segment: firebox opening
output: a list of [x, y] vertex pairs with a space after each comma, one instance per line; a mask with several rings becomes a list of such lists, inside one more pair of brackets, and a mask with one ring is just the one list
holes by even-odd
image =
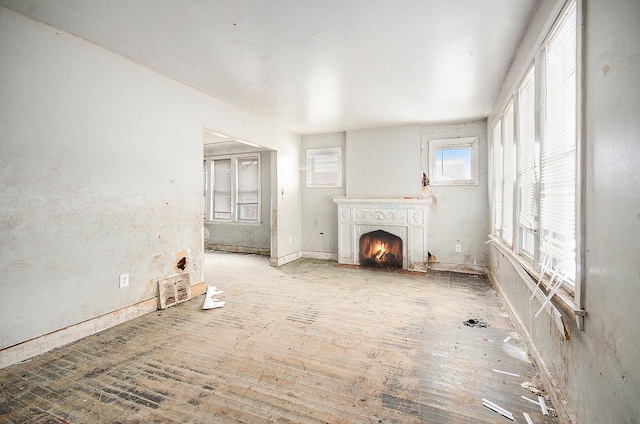
[[361, 265], [376, 266], [390, 266], [403, 267], [403, 248], [401, 238], [382, 230], [378, 230], [364, 234], [360, 237], [359, 248], [359, 257]]

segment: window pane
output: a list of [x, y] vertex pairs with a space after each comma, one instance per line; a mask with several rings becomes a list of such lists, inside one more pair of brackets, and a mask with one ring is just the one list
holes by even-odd
[[471, 179], [471, 148], [436, 148], [436, 166], [435, 181], [446, 181], [467, 180]]
[[518, 166], [518, 176], [520, 193], [519, 218], [518, 220], [521, 227], [530, 231], [534, 229], [534, 225], [535, 209], [537, 204], [536, 187], [538, 179], [539, 169], [536, 152], [535, 133], [535, 92], [534, 67], [529, 72], [519, 90], [519, 105], [518, 112], [519, 134], [518, 155], [519, 159]]
[[505, 112], [503, 120], [503, 211], [502, 216], [503, 220], [501, 233], [503, 241], [510, 247], [513, 248], [513, 232], [514, 210], [514, 192], [515, 170], [516, 159], [515, 155], [514, 134], [514, 111], [513, 102], [510, 102]]
[[213, 216], [214, 219], [231, 219], [231, 159], [225, 159], [223, 160], [214, 160], [213, 163], [214, 181], [213, 186], [213, 192], [214, 202], [213, 207], [214, 211]]
[[307, 187], [342, 187], [342, 179], [341, 174], [342, 170], [341, 159], [341, 150], [338, 146], [334, 148], [310, 149], [306, 150], [307, 160], [307, 179], [306, 183]]
[[[545, 66], [544, 81], [543, 136], [541, 150], [541, 193], [540, 224], [541, 230], [540, 251], [544, 263], [573, 281], [575, 277], [575, 243], [576, 121], [576, 9], [575, 2], [567, 11], [560, 24], [545, 46]], [[572, 289], [572, 284], [567, 285]]]
[[239, 159], [237, 162], [238, 181], [237, 200], [237, 218], [240, 220], [258, 220], [259, 175], [258, 158], [253, 158]]
[[207, 219], [207, 202], [208, 182], [208, 177], [209, 173], [207, 167], [207, 161], [203, 161], [203, 208], [202, 210], [203, 218]]
[[497, 235], [500, 233], [502, 224], [502, 198], [503, 178], [502, 141], [501, 139], [502, 121], [499, 119], [493, 131], [493, 150], [494, 186], [494, 234]]

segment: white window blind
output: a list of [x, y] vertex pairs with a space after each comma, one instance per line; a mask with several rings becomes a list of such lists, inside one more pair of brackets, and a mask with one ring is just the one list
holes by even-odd
[[342, 187], [342, 153], [340, 147], [333, 147], [335, 148], [307, 149], [307, 178], [306, 187]]
[[500, 233], [502, 221], [502, 190], [503, 184], [502, 161], [502, 142], [501, 137], [502, 121], [498, 120], [493, 130], [493, 155], [494, 161], [493, 165], [494, 173], [494, 234], [497, 235]]
[[504, 171], [503, 180], [503, 201], [502, 224], [502, 239], [509, 247], [513, 247], [513, 242], [514, 200], [515, 162], [514, 129], [514, 111], [513, 102], [510, 102], [505, 111], [503, 118], [503, 167]]
[[231, 164], [231, 159], [224, 159], [222, 160], [213, 160], [213, 172], [214, 176], [213, 185], [213, 219], [231, 219]]
[[203, 163], [203, 211], [202, 209], [203, 218], [206, 219], [208, 218], [207, 194], [209, 186], [208, 178], [209, 176], [209, 162], [205, 160]]
[[535, 128], [535, 71], [533, 67], [528, 73], [523, 82], [519, 90], [518, 103], [519, 143], [518, 148], [518, 175], [520, 195], [519, 219], [519, 223], [525, 230], [534, 231], [534, 218], [537, 207], [536, 194], [536, 188], [538, 168], [536, 161]]
[[544, 84], [543, 131], [541, 158], [541, 199], [540, 222], [541, 233], [540, 250], [543, 257], [550, 257], [549, 267], [555, 271], [565, 275], [568, 280], [575, 280], [575, 226], [576, 138], [576, 7], [575, 2], [569, 6], [556, 30], [546, 42], [544, 58], [545, 62]]

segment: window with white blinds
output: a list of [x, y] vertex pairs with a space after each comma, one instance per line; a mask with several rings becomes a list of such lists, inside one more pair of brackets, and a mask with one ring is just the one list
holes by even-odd
[[309, 149], [306, 152], [307, 171], [306, 182], [306, 187], [310, 188], [313, 187], [342, 187], [342, 149], [339, 147], [331, 147], [333, 148]]
[[513, 247], [514, 198], [515, 166], [516, 159], [515, 156], [514, 133], [514, 111], [513, 102], [510, 102], [505, 111], [503, 118], [503, 200], [502, 223], [502, 239], [509, 247]]
[[204, 202], [203, 215], [206, 221], [260, 222], [260, 163], [259, 156], [244, 156], [210, 157], [204, 157]]
[[582, 27], [578, 21], [580, 15], [576, 0], [567, 0], [550, 30], [535, 52], [535, 59], [523, 70], [523, 79], [513, 90], [506, 106], [494, 122], [492, 132], [492, 167], [493, 241], [505, 252], [510, 251], [517, 256], [517, 262], [528, 268], [528, 273], [538, 272], [540, 282], [544, 281], [548, 292], [542, 291], [547, 303], [561, 287], [573, 293], [575, 304], [582, 305], [581, 296], [583, 292], [576, 266], [579, 242], [576, 238], [576, 223], [580, 223], [577, 190], [580, 186], [577, 164], [582, 160], [579, 147], [580, 79], [578, 54]]
[[502, 222], [502, 188], [503, 184], [502, 149], [502, 141], [501, 137], [502, 131], [502, 121], [498, 120], [493, 130], [493, 155], [494, 185], [493, 201], [494, 209], [494, 230], [493, 234], [498, 235], [500, 234]]
[[539, 171], [536, 151], [535, 130], [535, 68], [531, 67], [518, 90], [518, 167], [519, 209], [518, 223], [522, 231], [520, 249], [529, 255], [533, 257], [534, 243], [533, 236], [535, 225], [535, 219], [537, 207], [537, 184]]
[[550, 259], [550, 268], [565, 275], [568, 280], [575, 281], [575, 230], [576, 198], [575, 194], [576, 178], [576, 93], [577, 89], [576, 74], [576, 6], [574, 2], [566, 11], [545, 45], [544, 54], [544, 67], [542, 121], [540, 222], [540, 254]]

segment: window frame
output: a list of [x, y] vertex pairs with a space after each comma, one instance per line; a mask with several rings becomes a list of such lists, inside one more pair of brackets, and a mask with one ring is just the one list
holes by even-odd
[[[342, 172], [342, 147], [329, 147], [327, 148], [315, 148], [306, 150], [306, 188], [341, 188], [343, 183]], [[335, 170], [336, 176], [334, 183], [320, 183], [314, 181], [316, 181], [314, 177], [315, 173], [315, 159], [323, 156], [337, 156], [337, 165]]]
[[[235, 155], [206, 156], [203, 158], [204, 178], [204, 197], [205, 204], [203, 208], [203, 218], [206, 223], [220, 223], [235, 224], [260, 225], [262, 221], [262, 191], [261, 187], [262, 183], [261, 178], [262, 178], [261, 155], [244, 153]], [[238, 217], [238, 206], [245, 203], [238, 202], [239, 196], [238, 191], [240, 188], [240, 169], [239, 162], [246, 160], [257, 161], [257, 207], [256, 205], [257, 213], [256, 219], [243, 219]], [[230, 188], [230, 218], [217, 218], [213, 217], [215, 205], [215, 198], [213, 194], [215, 187], [215, 161], [225, 161], [230, 160], [231, 187]]]
[[[478, 137], [460, 137], [462, 138], [440, 139], [429, 140], [429, 181], [431, 186], [462, 185], [478, 185]], [[465, 179], [445, 180], [439, 179], [436, 172], [437, 162], [437, 149], [445, 150], [448, 149], [468, 149], [470, 153], [470, 177]]]

